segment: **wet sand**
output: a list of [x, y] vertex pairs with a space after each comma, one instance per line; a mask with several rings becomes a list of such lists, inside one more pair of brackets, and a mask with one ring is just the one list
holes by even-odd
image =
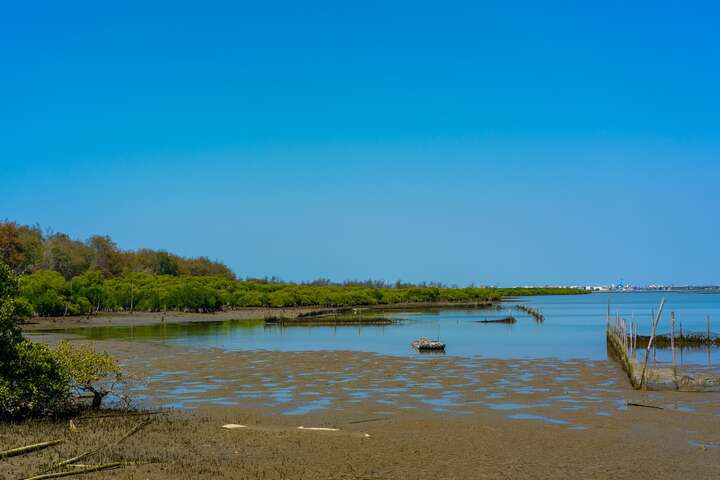
[[[146, 406], [176, 409], [166, 418], [159, 418], [139, 435], [93, 460], [159, 462], [90, 475], [84, 478], [461, 478], [714, 478], [720, 475], [720, 395], [671, 392], [639, 392], [631, 389], [624, 373], [611, 361], [505, 360], [440, 356], [396, 357], [357, 352], [298, 352], [191, 350], [145, 342], [103, 341], [95, 344], [116, 356], [133, 378], [133, 393]], [[0, 426], [0, 449], [58, 436], [68, 438], [68, 443], [49, 451], [0, 462], [0, 477], [15, 478], [36, 471], [42, 463], [73, 455], [133, 427], [138, 418], [78, 422], [80, 434], [68, 432], [66, 424], [32, 423]], [[341, 434], [298, 430], [298, 426], [340, 428]], [[224, 423], [247, 424], [251, 429], [224, 430]], [[661, 406], [663, 410], [628, 406], [627, 402]], [[57, 335], [38, 337], [53, 343]], [[369, 439], [343, 432], [370, 434]]]

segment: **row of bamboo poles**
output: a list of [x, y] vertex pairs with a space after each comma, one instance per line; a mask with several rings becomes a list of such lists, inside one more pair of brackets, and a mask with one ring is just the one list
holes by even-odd
[[[669, 334], [661, 335], [657, 333], [657, 328], [665, 302], [663, 297], [657, 315], [653, 312], [652, 330], [649, 336], [639, 334], [639, 322], [633, 321], [629, 322], [618, 314], [614, 319], [612, 327], [612, 334], [617, 335], [624, 351], [632, 358], [637, 359], [638, 343], [648, 352], [653, 351], [653, 358], [655, 362], [655, 348], [669, 347], [671, 351], [671, 363], [674, 369], [676, 365], [676, 354], [679, 348], [681, 353], [683, 347], [720, 345], [720, 338], [714, 337], [711, 331], [711, 321], [710, 316], [706, 317], [707, 330], [705, 336], [701, 333], [689, 333], [684, 331], [682, 321], [677, 321], [675, 312], [671, 312], [671, 326]], [[611, 324], [611, 319], [608, 306], [608, 326]], [[676, 325], [680, 327], [676, 336]]]
[[[657, 326], [662, 314], [665, 303], [665, 298], [662, 298], [657, 312], [654, 316], [652, 327], [652, 333], [649, 339], [641, 371], [639, 380], [637, 380], [635, 369], [639, 367], [637, 360], [638, 323], [633, 321], [629, 322], [618, 314], [614, 319], [611, 326], [610, 305], [608, 302], [607, 331], [607, 337], [627, 372], [634, 386], [641, 389], [646, 387], [646, 380], [647, 366], [657, 329]], [[673, 369], [674, 367], [674, 344], [673, 346]]]
[[515, 308], [526, 313], [533, 317], [537, 322], [543, 322], [544, 318], [543, 314], [537, 309], [524, 304], [518, 304]]

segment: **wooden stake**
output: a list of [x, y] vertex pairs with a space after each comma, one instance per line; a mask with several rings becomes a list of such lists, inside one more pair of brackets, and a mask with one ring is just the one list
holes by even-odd
[[[88, 451], [74, 457], [65, 460], [55, 464], [48, 470], [51, 470], [66, 465], [70, 464], [94, 454], [106, 448], [120, 444], [123, 441], [134, 434], [153, 420], [147, 420], [138, 424], [120, 438], [114, 442], [109, 443], [94, 450]], [[50, 477], [42, 477], [45, 478], [52, 478]]]

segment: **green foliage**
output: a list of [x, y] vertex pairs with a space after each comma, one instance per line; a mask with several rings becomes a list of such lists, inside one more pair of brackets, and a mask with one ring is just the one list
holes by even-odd
[[28, 313], [27, 301], [18, 301], [19, 285], [11, 269], [5, 263], [0, 263], [0, 418], [45, 414], [60, 409], [67, 399], [68, 391], [66, 376], [61, 366], [47, 347], [39, 344], [23, 340], [18, 326]]
[[140, 272], [161, 275], [179, 275], [218, 276], [230, 279], [235, 279], [233, 272], [223, 264], [204, 257], [192, 258], [185, 258], [167, 252], [144, 249], [136, 251], [121, 251], [109, 236], [94, 235], [85, 241], [76, 240], [63, 233], [43, 235], [39, 228], [20, 225], [14, 222], [0, 222], [0, 261], [8, 264], [16, 274], [22, 274], [48, 270], [59, 273], [66, 281], [90, 271], [96, 271], [106, 278], [112, 278], [129, 272]]
[[89, 347], [76, 347], [65, 341], [61, 341], [54, 352], [54, 356], [64, 370], [70, 389], [76, 393], [89, 392], [94, 395], [93, 407], [98, 408], [106, 395], [112, 392], [113, 385], [121, 380], [121, 371], [116, 361], [105, 352], [98, 352]]
[[468, 302], [496, 301], [506, 296], [523, 295], [583, 293], [579, 290], [556, 288], [516, 288], [508, 289], [471, 287], [453, 288], [434, 286], [380, 286], [376, 283], [358, 283], [339, 285], [326, 283], [296, 284], [252, 280], [236, 281], [216, 276], [156, 275], [144, 273], [132, 273], [106, 280], [96, 272], [87, 272], [67, 282], [58, 273], [41, 271], [21, 278], [21, 291], [38, 315], [86, 314], [89, 310], [112, 311], [162, 311], [166, 310], [208, 312], [244, 307], [283, 307], [316, 306], [338, 307], [360, 305], [379, 305], [397, 303]]
[[22, 340], [19, 324], [23, 320], [26, 308], [22, 304], [18, 304], [16, 298], [19, 293], [19, 286], [14, 274], [8, 265], [0, 262], [0, 365], [5, 364], [12, 355], [12, 346]]
[[66, 407], [69, 393], [66, 373], [51, 351], [45, 345], [23, 340], [11, 346], [11, 354], [0, 365], [0, 418], [7, 418], [44, 415], [60, 412]]
[[60, 273], [53, 271], [42, 270], [29, 275], [25, 275], [21, 277], [20, 282], [21, 291], [24, 298], [30, 303], [37, 314], [43, 316], [57, 316], [62, 315], [68, 312], [73, 313], [73, 309], [70, 308], [70, 291], [68, 283]]
[[[97, 299], [102, 292], [102, 276], [92, 272], [88, 272], [68, 282], [57, 272], [42, 271], [22, 278], [22, 288], [8, 265], [0, 262], [0, 418], [11, 418], [55, 414], [60, 413], [67, 407], [71, 392], [88, 391], [94, 394], [93, 406], [98, 407], [105, 396], [112, 391], [112, 383], [120, 381], [120, 369], [116, 362], [108, 355], [89, 348], [76, 348], [62, 341], [54, 352], [44, 345], [24, 340], [19, 327], [20, 322], [29, 314], [31, 301], [35, 301], [34, 309], [43, 308], [54, 303], [50, 299], [62, 298], [64, 302], [68, 295], [81, 309], [91, 306], [87, 296]], [[21, 288], [31, 300], [18, 298]]]
[[277, 278], [237, 281], [227, 266], [204, 257], [185, 258], [163, 251], [148, 250], [121, 251], [108, 236], [93, 236], [84, 243], [60, 233], [44, 236], [37, 227], [27, 227], [8, 222], [0, 223], [0, 259], [8, 262], [15, 272], [23, 272], [20, 283], [24, 311], [30, 306], [34, 314], [42, 316], [87, 315], [97, 311], [157, 311], [170, 310], [208, 312], [241, 307], [271, 307], [380, 305], [398, 303], [465, 302], [496, 301], [505, 296], [520, 295], [585, 293], [579, 290], [538, 288], [525, 289], [469, 288], [450, 288], [437, 284], [410, 285], [399, 281], [393, 285], [378, 281], [354, 281], [339, 285], [322, 278], [306, 284], [281, 283]]

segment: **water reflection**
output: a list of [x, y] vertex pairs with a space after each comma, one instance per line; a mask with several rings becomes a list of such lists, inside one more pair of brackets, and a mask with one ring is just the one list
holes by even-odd
[[[268, 325], [261, 320], [234, 320], [211, 322], [172, 323], [130, 327], [111, 326], [71, 329], [67, 331], [97, 340], [110, 339], [145, 340], [195, 348], [217, 348], [229, 351], [258, 350], [291, 351], [347, 350], [415, 357], [420, 355], [410, 347], [410, 342], [419, 337], [437, 338], [447, 344], [446, 353], [451, 356], [481, 356], [491, 358], [546, 358], [604, 360], [607, 356], [604, 331], [609, 302], [612, 315], [618, 314], [640, 323], [640, 335], [649, 333], [652, 313], [663, 295], [667, 298], [666, 317], [660, 323], [660, 331], [669, 330], [669, 312], [674, 312], [687, 331], [704, 331], [707, 327], [707, 316], [720, 323], [720, 294], [656, 293], [619, 293], [569, 296], [548, 296], [511, 299], [498, 308], [466, 310], [436, 310], [405, 312], [385, 312], [384, 316], [398, 320], [392, 325], [321, 325], [304, 326]], [[675, 352], [678, 365], [697, 365], [713, 368], [720, 363], [720, 347], [709, 346], [698, 349], [684, 347]], [[536, 322], [530, 315], [515, 308], [518, 303], [526, 303], [542, 312], [545, 322]], [[662, 363], [671, 361], [670, 350], [654, 349], [649, 362]], [[516, 323], [478, 323], [478, 321], [504, 318], [511, 314], [517, 319]]]

